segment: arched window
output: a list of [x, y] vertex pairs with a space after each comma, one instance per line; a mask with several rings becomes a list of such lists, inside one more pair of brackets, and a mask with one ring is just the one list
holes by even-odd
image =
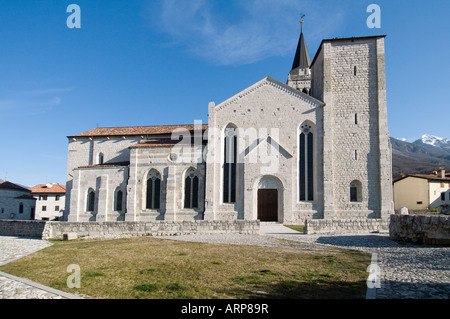
[[19, 214], [23, 214], [24, 208], [24, 207], [23, 203], [20, 203], [19, 208]]
[[123, 193], [121, 189], [119, 188], [117, 188], [115, 192], [115, 200], [114, 207], [115, 211], [122, 211], [123, 209]]
[[361, 202], [362, 200], [362, 185], [360, 181], [356, 180], [355, 180], [350, 183], [350, 202]]
[[87, 193], [86, 206], [86, 211], [89, 212], [93, 212], [95, 209], [95, 193], [93, 189], [91, 188], [90, 188]]
[[191, 168], [186, 172], [184, 188], [185, 195], [184, 198], [184, 208], [192, 209], [193, 208], [198, 208], [199, 206], [199, 180], [198, 173], [195, 169]]
[[303, 123], [300, 128], [299, 147], [299, 197], [300, 201], [313, 201], [314, 199], [314, 143], [313, 126], [307, 123]]
[[99, 153], [98, 156], [98, 165], [100, 165], [104, 164], [104, 155], [103, 153]]
[[155, 170], [151, 170], [148, 175], [147, 178], [146, 204], [146, 209], [158, 209], [160, 208], [160, 204], [161, 182], [161, 177], [159, 173]]
[[236, 203], [236, 191], [237, 169], [237, 133], [236, 128], [230, 125], [225, 129], [224, 148], [224, 153], [223, 176], [223, 203]]
[[299, 185], [300, 191], [300, 201], [314, 201], [314, 144], [313, 127], [306, 123], [301, 125], [301, 129], [299, 150], [299, 169], [300, 181]]

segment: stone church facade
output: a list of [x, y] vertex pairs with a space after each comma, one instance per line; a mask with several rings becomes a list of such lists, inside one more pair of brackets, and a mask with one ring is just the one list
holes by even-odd
[[384, 36], [377, 36], [323, 40], [312, 62], [302, 32], [292, 68], [286, 83], [267, 77], [217, 105], [212, 101], [208, 107], [208, 124], [136, 127], [97, 128], [75, 136], [69, 136], [65, 220], [74, 222], [97, 221], [136, 221], [249, 220], [275, 221], [287, 224], [304, 224], [307, 219], [385, 219], [393, 212], [391, 153], [387, 121]]

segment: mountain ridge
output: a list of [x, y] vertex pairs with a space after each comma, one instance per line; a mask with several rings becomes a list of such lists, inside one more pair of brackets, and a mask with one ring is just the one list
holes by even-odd
[[391, 136], [392, 154], [393, 177], [396, 178], [401, 174], [414, 174], [412, 173], [426, 174], [434, 171], [440, 167], [442, 167], [449, 171], [450, 171], [450, 139], [446, 138], [443, 138], [428, 134], [424, 134], [419, 138], [414, 140], [412, 139], [398, 139]]

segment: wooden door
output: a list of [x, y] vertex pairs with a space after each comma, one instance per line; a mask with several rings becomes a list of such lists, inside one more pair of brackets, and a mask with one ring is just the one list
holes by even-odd
[[278, 221], [278, 193], [277, 189], [258, 189], [258, 219], [261, 221]]

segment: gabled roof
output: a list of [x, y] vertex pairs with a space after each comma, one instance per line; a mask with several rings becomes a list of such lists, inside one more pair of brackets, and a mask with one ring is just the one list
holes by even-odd
[[18, 190], [20, 191], [29, 192], [31, 191], [29, 189], [14, 183], [7, 181], [3, 181], [1, 182], [0, 183], [0, 189]]
[[323, 106], [326, 104], [319, 100], [318, 100], [311, 96], [293, 88], [269, 76], [268, 76], [257, 82], [251, 86], [238, 93], [226, 100], [216, 106], [216, 110], [221, 110], [225, 108], [231, 104], [248, 95], [253, 93], [260, 88], [266, 85], [271, 86], [279, 90], [297, 97], [315, 106]]
[[30, 188], [32, 194], [50, 193], [53, 194], [65, 194], [66, 190], [66, 187], [57, 183], [52, 183], [54, 184], [41, 184], [34, 186]]
[[[68, 136], [68, 138], [83, 137], [97, 137], [120, 136], [135, 136], [158, 135], [163, 135], [172, 134], [174, 130], [179, 129], [184, 129], [190, 131], [194, 131], [197, 125], [189, 124], [187, 125], [174, 125], [152, 126], [143, 126], [121, 127], [108, 127], [96, 128], [80, 134], [73, 136]], [[207, 124], [200, 125], [204, 131], [207, 129]]]

